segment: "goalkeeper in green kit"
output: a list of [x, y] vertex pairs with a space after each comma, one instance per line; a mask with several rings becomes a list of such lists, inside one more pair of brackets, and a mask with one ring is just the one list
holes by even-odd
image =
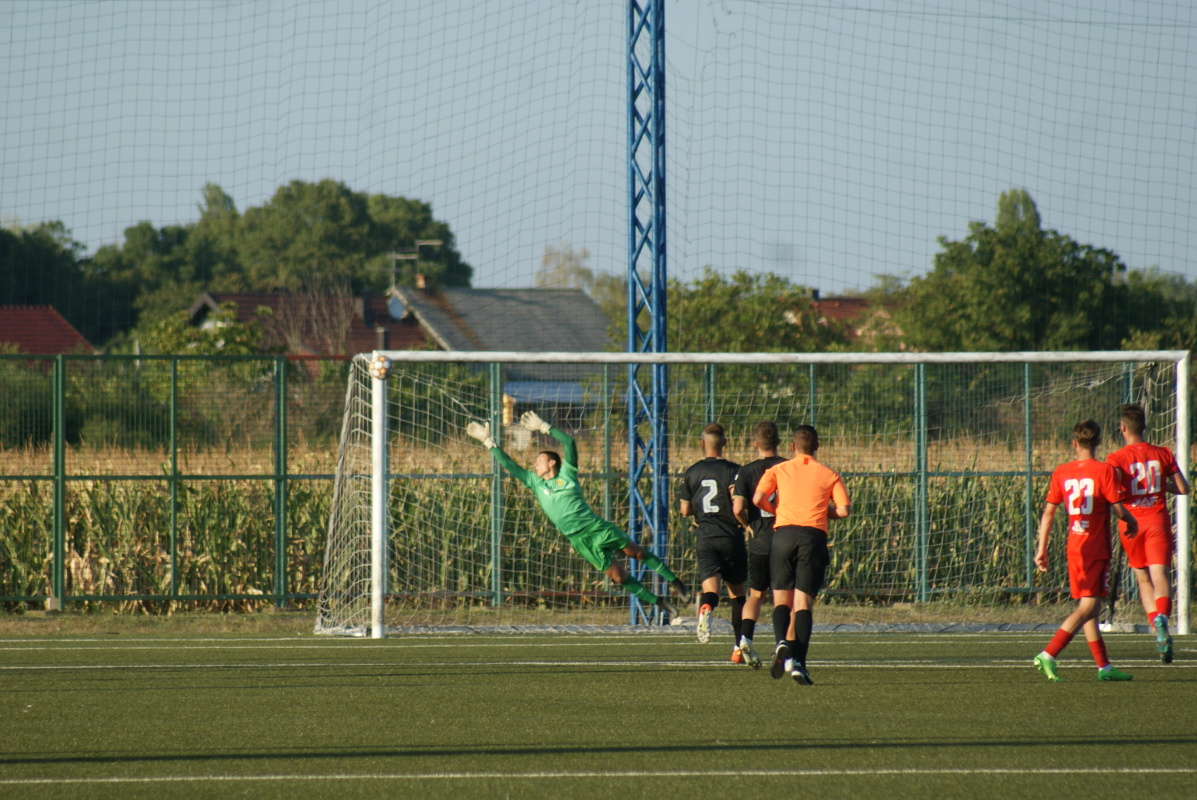
[[619, 552], [637, 560], [667, 579], [684, 603], [689, 597], [687, 586], [659, 558], [632, 540], [621, 528], [597, 515], [585, 501], [577, 476], [578, 470], [577, 450], [573, 437], [543, 421], [535, 412], [529, 411], [522, 415], [520, 422], [525, 429], [550, 435], [563, 446], [564, 458], [553, 450], [539, 453], [529, 471], [521, 467], [496, 445], [486, 424], [469, 422], [466, 431], [490, 450], [511, 475], [531, 490], [550, 520], [584, 559], [643, 602], [656, 605], [672, 616], [677, 616], [677, 610], [667, 597], [655, 595], [628, 572], [618, 557]]

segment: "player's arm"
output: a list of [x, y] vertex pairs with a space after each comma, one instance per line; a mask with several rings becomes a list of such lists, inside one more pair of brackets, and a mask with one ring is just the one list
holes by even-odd
[[546, 422], [534, 411], [528, 411], [521, 415], [520, 423], [525, 429], [549, 435], [562, 445], [562, 454], [564, 462], [576, 469], [578, 465], [576, 442], [572, 436], [552, 426]]
[[1048, 560], [1047, 549], [1049, 536], [1057, 508], [1057, 504], [1049, 502], [1045, 505], [1039, 524], [1037, 549], [1034, 561], [1039, 571], [1046, 572], [1048, 567]]
[[829, 519], [843, 519], [849, 517], [851, 510], [851, 506], [847, 492], [841, 480], [837, 480], [832, 487], [832, 493], [831, 502], [828, 509]]
[[466, 433], [477, 440], [485, 447], [487, 447], [496, 458], [501, 466], [515, 478], [525, 485], [529, 485], [529, 477], [530, 473], [518, 464], [504, 451], [495, 443], [489, 429], [489, 423], [480, 423], [471, 421], [467, 426]]
[[777, 487], [775, 477], [770, 471], [766, 471], [753, 494], [752, 502], [757, 507], [763, 511], [772, 514], [776, 514], [777, 506], [774, 498]]
[[1178, 495], [1188, 495], [1190, 491], [1190, 487], [1183, 473], [1177, 472], [1167, 478], [1165, 482], [1165, 489], [1170, 493]]
[[738, 494], [733, 494], [732, 503], [732, 509], [733, 515], [740, 524], [743, 527], [751, 533], [750, 525], [748, 519], [746, 511], [747, 505], [747, 498]]
[[1110, 509], [1117, 518], [1126, 524], [1126, 528], [1123, 534], [1128, 538], [1134, 538], [1138, 532], [1138, 526], [1136, 518], [1127, 510], [1122, 502], [1110, 503]]

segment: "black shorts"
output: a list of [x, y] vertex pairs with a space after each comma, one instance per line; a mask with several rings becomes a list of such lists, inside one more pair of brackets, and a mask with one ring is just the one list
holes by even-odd
[[782, 526], [775, 528], [770, 563], [771, 581], [773, 590], [784, 590], [797, 589], [814, 597], [822, 589], [830, 559], [827, 544], [827, 534], [820, 529], [803, 526]]
[[747, 550], [742, 536], [704, 536], [697, 539], [697, 555], [698, 577], [700, 582], [708, 578], [718, 576], [727, 584], [738, 585], [743, 584], [747, 577]]
[[770, 555], [757, 553], [750, 550], [748, 554], [748, 587], [759, 592], [768, 592], [771, 587], [771, 574]]

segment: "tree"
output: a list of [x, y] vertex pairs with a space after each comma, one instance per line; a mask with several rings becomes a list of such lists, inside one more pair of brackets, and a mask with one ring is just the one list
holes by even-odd
[[296, 180], [280, 188], [266, 205], [247, 210], [242, 218], [239, 245], [240, 260], [246, 270], [249, 285], [260, 290], [280, 288], [298, 290], [303, 284], [319, 275], [338, 281], [350, 281], [364, 277], [366, 261], [372, 250], [371, 224], [364, 196], [351, 191], [342, 183], [327, 179], [314, 184]]
[[1125, 314], [1119, 313], [1126, 299], [1125, 283], [1120, 279], [1127, 269], [1114, 252], [1079, 243], [1056, 231], [1043, 229], [1033, 200], [1024, 190], [1014, 189], [1001, 195], [995, 227], [977, 221], [969, 222], [969, 234], [962, 242], [940, 237], [941, 252], [935, 255], [933, 269], [925, 276], [914, 278], [906, 289], [894, 293], [894, 315], [908, 346], [924, 351], [1100, 350], [1116, 348], [1128, 330]]
[[[427, 286], [436, 287], [469, 287], [473, 268], [463, 261], [455, 248], [455, 238], [448, 225], [433, 218], [431, 206], [421, 201], [373, 193], [366, 198], [367, 209], [373, 224], [373, 252], [368, 267], [371, 278], [365, 283], [379, 289], [378, 280], [383, 273], [389, 276], [392, 267], [391, 252], [414, 252], [419, 258], [415, 261], [398, 261], [397, 285], [414, 286], [417, 273], [423, 275]], [[440, 246], [417, 247], [416, 241], [440, 240]]]
[[740, 269], [728, 277], [707, 266], [701, 276], [688, 285], [670, 279], [667, 290], [667, 338], [669, 349], [676, 352], [816, 352], [843, 345], [844, 336], [840, 328], [820, 320], [810, 290], [771, 273], [751, 274]]

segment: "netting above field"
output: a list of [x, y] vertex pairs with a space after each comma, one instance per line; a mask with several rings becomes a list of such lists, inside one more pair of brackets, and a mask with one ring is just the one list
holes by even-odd
[[[1092, 416], [1106, 431], [1101, 457], [1116, 448], [1120, 404], [1139, 401], [1149, 410], [1153, 440], [1176, 447], [1176, 366], [1173, 362], [963, 363], [832, 363], [677, 363], [669, 365], [669, 482], [672, 488], [687, 466], [699, 459], [702, 425], [718, 420], [729, 433], [726, 457], [742, 465], [758, 456], [751, 444], [752, 425], [771, 418], [783, 432], [783, 454], [794, 426], [812, 422], [821, 432], [820, 460], [843, 475], [854, 506], [852, 516], [831, 528], [832, 560], [819, 621], [846, 624], [1055, 620], [1068, 596], [1062, 533], [1052, 539], [1052, 571], [1037, 575], [1032, 560], [1037, 522], [1051, 469], [1072, 457], [1068, 444], [1074, 423]], [[593, 510], [622, 526], [628, 525], [626, 367], [617, 363], [572, 365], [567, 378], [552, 364], [396, 363], [389, 381], [387, 509], [390, 521], [387, 621], [392, 626], [474, 626], [619, 622], [629, 620], [628, 597], [574, 553], [523, 486], [508, 478], [464, 430], [469, 420], [491, 421], [496, 440], [516, 461], [527, 466], [541, 449], [559, 449], [554, 440], [518, 426], [520, 413], [531, 409], [576, 438], [583, 489]], [[321, 627], [363, 631], [369, 613], [371, 382], [359, 357], [351, 380], [321, 601]], [[691, 524], [672, 508], [668, 531], [637, 530], [640, 542], [654, 544], [684, 580], [694, 584], [695, 539]], [[533, 381], [509, 380], [532, 372]]]
[[[99, 347], [151, 318], [188, 309], [202, 291], [271, 291], [319, 263], [322, 274], [351, 274], [356, 289], [384, 290], [395, 265], [390, 255], [421, 236], [389, 202], [399, 197], [425, 203], [454, 236], [444, 244], [472, 269], [473, 287], [534, 286], [548, 252], [572, 252], [586, 269], [622, 278], [629, 264], [627, 4], [623, 3], [230, 3], [192, 2], [7, 2], [0, 5], [1, 53], [0, 239], [13, 232], [0, 304], [51, 304]], [[880, 276], [919, 276], [931, 268], [941, 237], [960, 240], [973, 220], [993, 221], [1000, 193], [1023, 188], [1038, 204], [1045, 227], [1118, 254], [1127, 267], [1193, 277], [1194, 230], [1184, 210], [1193, 206], [1197, 86], [1195, 9], [1188, 3], [1053, 3], [1050, 9], [974, 2], [824, 4], [714, 0], [669, 8], [665, 34], [668, 277], [688, 283], [706, 268], [771, 272], [827, 294], [878, 286]], [[294, 181], [325, 181], [321, 193], [280, 192]], [[43, 223], [62, 225], [40, 240], [30, 230]], [[539, 278], [586, 282], [582, 271]]]

